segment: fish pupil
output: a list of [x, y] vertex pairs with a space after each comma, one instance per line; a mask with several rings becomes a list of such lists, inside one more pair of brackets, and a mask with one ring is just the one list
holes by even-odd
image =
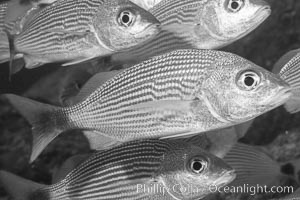
[[128, 15], [123, 15], [122, 17], [122, 21], [127, 24], [127, 22], [128, 24], [130, 19]]
[[253, 85], [255, 81], [252, 77], [246, 77], [244, 81], [246, 86], [250, 86], [249, 87], [253, 86]]
[[237, 2], [232, 2], [231, 5], [232, 9], [236, 10], [237, 8], [238, 10], [239, 4], [238, 2]]
[[193, 166], [192, 166], [195, 171], [200, 171], [201, 170], [203, 166], [201, 162], [197, 161], [193, 163]]

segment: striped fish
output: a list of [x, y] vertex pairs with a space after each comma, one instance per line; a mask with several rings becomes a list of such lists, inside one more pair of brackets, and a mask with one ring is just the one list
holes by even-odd
[[196, 48], [201, 49], [216, 49], [230, 44], [248, 34], [261, 24], [271, 13], [270, 7], [264, 0], [238, 0], [236, 1], [228, 0], [162, 0], [160, 1], [150, 1], [153, 6], [149, 10], [161, 23], [161, 32], [146, 44], [138, 48], [126, 52], [118, 53], [112, 56], [112, 62], [121, 64], [125, 63], [129, 64], [134, 64], [153, 56], [158, 55], [178, 49]]
[[91, 131], [90, 140], [102, 147], [101, 141], [108, 144], [117, 144], [132, 140], [144, 138], [166, 138], [192, 135], [198, 133], [234, 125], [247, 121], [283, 104], [291, 95], [289, 86], [275, 75], [249, 61], [231, 53], [209, 50], [178, 50], [148, 60], [125, 70], [97, 74], [85, 85], [75, 100], [75, 106], [61, 108], [44, 104], [14, 95], [5, 95], [15, 107], [32, 124], [34, 137], [31, 161], [35, 159], [44, 148], [61, 132], [72, 129], [79, 129]]
[[24, 24], [20, 33], [16, 35], [9, 35], [12, 56], [16, 53], [24, 55], [24, 59], [26, 64], [26, 68], [34, 68], [46, 63], [57, 62], [61, 62], [65, 65], [70, 65], [82, 62], [96, 57], [109, 55], [109, 54], [131, 48], [153, 37], [158, 32], [159, 24], [158, 20], [146, 11], [127, 0], [65, 0], [54, 2], [38, 12], [28, 20]]
[[235, 174], [231, 167], [227, 165], [224, 161], [204, 151], [200, 148], [187, 143], [178, 141], [170, 142], [159, 140], [146, 140], [144, 141], [134, 141], [109, 150], [97, 152], [73, 170], [61, 181], [53, 185], [47, 186], [34, 183], [3, 171], [0, 172], [0, 180], [6, 189], [15, 199], [30, 200], [110, 200], [162, 200], [197, 199], [202, 198], [210, 193], [209, 186], [213, 184], [220, 187], [229, 183], [235, 178]]

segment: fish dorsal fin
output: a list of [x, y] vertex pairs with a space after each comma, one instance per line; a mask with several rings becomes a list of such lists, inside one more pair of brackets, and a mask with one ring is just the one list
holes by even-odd
[[8, 193], [16, 200], [30, 200], [30, 196], [36, 191], [41, 188], [45, 187], [45, 185], [39, 184], [29, 180], [27, 180], [11, 173], [4, 171], [0, 171], [0, 182]]
[[57, 171], [53, 173], [52, 180], [52, 184], [56, 183], [60, 181], [66, 177], [69, 173], [83, 162], [90, 157], [91, 154], [79, 154], [81, 155], [76, 155], [66, 160], [62, 165]]
[[[292, 87], [292, 91], [293, 95], [289, 100], [284, 106], [287, 111], [291, 113], [295, 113], [300, 111], [300, 49], [298, 49], [289, 52], [282, 57], [277, 63], [272, 71], [276, 72], [280, 71], [279, 74], [281, 78], [285, 81]], [[283, 66], [282, 68], [280, 67]]]
[[98, 73], [93, 76], [82, 88], [78, 94], [78, 95], [72, 98], [71, 98], [69, 102], [73, 105], [83, 101], [90, 95], [95, 91], [102, 85], [107, 81], [111, 79], [124, 70], [114, 70], [116, 71], [104, 72]]

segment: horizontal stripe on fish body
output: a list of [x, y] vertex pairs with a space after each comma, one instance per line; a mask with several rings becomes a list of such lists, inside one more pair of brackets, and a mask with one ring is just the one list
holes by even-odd
[[[54, 185], [45, 188], [37, 192], [47, 193], [51, 197], [50, 199], [95, 199], [116, 199], [120, 198], [125, 199], [146, 199], [149, 194], [141, 192], [137, 193], [137, 184], [146, 184], [152, 180], [155, 180], [159, 175], [157, 173], [160, 169], [164, 153], [176, 147], [171, 143], [167, 143], [162, 141], [150, 140], [141, 142], [135, 141], [111, 150], [101, 151], [95, 154], [67, 175], [65, 179]], [[175, 148], [180, 148], [180, 144]]]
[[5, 20], [6, 12], [8, 4], [7, 2], [3, 3], [0, 3], [0, 29], [3, 29], [4, 28]]
[[[91, 42], [97, 45], [97, 39], [91, 36], [89, 37], [86, 36], [94, 34], [89, 32], [92, 25], [92, 21], [95, 14], [99, 12], [99, 8], [103, 3], [103, 1], [95, 1], [91, 0], [79, 1], [73, 1], [68, 0], [64, 1], [58, 1], [51, 5], [43, 9], [35, 15], [20, 34], [16, 36], [15, 43], [17, 51], [28, 51], [32, 54], [51, 54], [54, 50], [57, 55], [64, 52], [75, 51], [78, 49], [86, 49], [91, 47]], [[55, 30], [65, 30], [71, 33], [70, 34], [57, 31]], [[73, 32], [82, 34], [71, 34]], [[90, 39], [92, 41], [85, 41]], [[42, 48], [43, 52], [40, 52]]]
[[172, 51], [172, 50], [183, 49], [189, 49], [194, 48], [194, 46], [197, 42], [197, 38], [192, 38], [188, 32], [173, 32], [166, 30], [161, 30], [161, 32], [153, 39], [149, 41], [145, 44], [129, 51], [122, 52], [114, 54], [112, 57], [113, 61], [118, 62], [122, 61], [126, 63], [126, 62], [130, 62], [136, 60], [134, 59], [139, 58], [139, 60], [143, 60]]
[[199, 8], [204, 6], [207, 1], [187, 0], [184, 1], [180, 0], [172, 1], [168, 0], [164, 0], [159, 3], [155, 6], [149, 10], [164, 26], [167, 25], [178, 24], [183, 22], [192, 24], [195, 23], [195, 18], [199, 12]]
[[[152, 113], [137, 111], [131, 109], [127, 110], [130, 106], [147, 102], [163, 100], [188, 100], [192, 101], [197, 90], [197, 86], [210, 70], [206, 70], [212, 63], [214, 59], [218, 54], [212, 52], [204, 56], [192, 51], [187, 54], [179, 52], [170, 55], [157, 57], [152, 60], [130, 68], [106, 83], [80, 104], [62, 110], [71, 123], [75, 123], [77, 127], [82, 127], [94, 129], [105, 132], [114, 129], [112, 135], [116, 134], [122, 137], [131, 137], [127, 134], [141, 134], [140, 130], [146, 131], [146, 135], [156, 134], [159, 135], [164, 130], [163, 126], [167, 127], [171, 130], [180, 126], [185, 130], [187, 126], [198, 125], [194, 120], [193, 113], [182, 113], [178, 114], [178, 111], [171, 111], [164, 113]], [[169, 120], [161, 121], [162, 115], [170, 115]], [[156, 127], [155, 124], [161, 124]]]

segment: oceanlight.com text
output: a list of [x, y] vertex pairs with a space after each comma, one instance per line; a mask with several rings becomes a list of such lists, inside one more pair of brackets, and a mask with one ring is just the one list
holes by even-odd
[[246, 193], [252, 195], [261, 194], [276, 193], [283, 194], [281, 193], [287, 194], [291, 194], [294, 192], [294, 188], [291, 186], [275, 186], [269, 187], [265, 185], [265, 186], [258, 185], [254, 186], [247, 184], [245, 184], [241, 186], [231, 186], [219, 187], [211, 185], [209, 189], [209, 191], [213, 193], [217, 192], [222, 193], [229, 193], [233, 194], [240, 193]]
[[193, 195], [207, 193], [226, 193], [237, 194], [246, 193], [251, 195], [273, 193], [287, 194], [291, 194], [294, 192], [294, 188], [291, 186], [276, 186], [270, 187], [258, 185], [254, 186], [251, 186], [247, 184], [245, 184], [241, 186], [230, 186], [220, 187], [213, 185], [209, 186], [208, 188], [198, 187], [194, 185], [185, 185], [185, 186], [178, 184], [168, 187], [165, 186], [160, 184], [149, 184], [151, 185], [138, 184], [136, 189], [137, 193], [158, 194], [162, 195], [171, 194], [178, 194]]

